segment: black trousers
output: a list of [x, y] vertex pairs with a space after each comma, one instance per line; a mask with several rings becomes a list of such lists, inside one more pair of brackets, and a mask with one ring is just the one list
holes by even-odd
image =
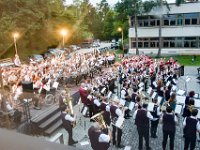
[[150, 149], [149, 144], [149, 127], [141, 127], [137, 126], [137, 129], [139, 137], [139, 148], [138, 146], [139, 150], [140, 150], [144, 149], [142, 148], [143, 146], [143, 137], [145, 140], [146, 149], [149, 150]]
[[73, 144], [74, 140], [73, 139], [73, 131], [72, 127], [68, 127], [70, 128], [65, 128], [68, 133], [69, 137], [68, 138], [68, 145], [69, 145]]
[[154, 121], [152, 119], [151, 122], [151, 137], [156, 137], [157, 129], [159, 121], [159, 119]]
[[119, 146], [121, 142], [122, 130], [122, 129], [115, 127], [117, 126], [112, 125], [113, 129], [112, 133], [113, 139], [113, 145], [116, 145], [116, 133], [117, 135], [117, 146]]
[[87, 105], [87, 106], [89, 109], [89, 117], [91, 118], [94, 114], [94, 112], [93, 105]]
[[190, 136], [185, 136], [185, 139], [184, 150], [188, 150], [190, 146], [190, 150], [194, 150], [196, 145], [196, 135], [192, 136], [188, 137]]
[[168, 138], [169, 136], [170, 140], [170, 150], [174, 150], [174, 144], [175, 130], [174, 132], [172, 131], [167, 131], [163, 130], [163, 140], [162, 144], [163, 150], [166, 150], [166, 146]]

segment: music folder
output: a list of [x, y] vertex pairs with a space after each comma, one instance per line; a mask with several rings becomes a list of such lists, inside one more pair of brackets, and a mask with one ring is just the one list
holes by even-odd
[[128, 109], [132, 111], [135, 105], [135, 103], [134, 102], [130, 102]]
[[126, 101], [122, 99], [120, 99], [120, 104], [124, 106]]
[[124, 121], [124, 116], [120, 116], [117, 120], [115, 124], [116, 127], [121, 128]]
[[149, 103], [148, 104], [147, 110], [151, 112], [153, 111], [154, 107], [154, 103], [151, 102]]
[[200, 119], [200, 109], [198, 109], [198, 111], [197, 118]]
[[182, 109], [182, 105], [176, 105], [175, 112], [175, 113], [180, 114], [181, 114]]
[[54, 82], [52, 87], [56, 88], [57, 90], [59, 83], [58, 82]]
[[186, 93], [185, 92], [184, 90], [180, 90], [180, 88], [177, 92], [177, 94], [182, 96]]

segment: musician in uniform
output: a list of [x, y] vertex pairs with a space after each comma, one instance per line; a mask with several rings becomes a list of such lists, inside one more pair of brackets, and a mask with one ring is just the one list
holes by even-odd
[[134, 116], [133, 117], [135, 120], [135, 124], [136, 124], [139, 137], [139, 150], [142, 150], [143, 144], [143, 138], [144, 136], [146, 146], [146, 150], [151, 150], [151, 149], [149, 145], [149, 120], [152, 120], [153, 118], [153, 117], [150, 112], [147, 111], [147, 108], [148, 104], [144, 103], [141, 109], [139, 109], [134, 112]]
[[91, 145], [91, 146], [93, 149], [94, 150], [107, 150], [110, 146], [111, 134], [110, 130], [108, 130], [108, 134], [104, 133], [101, 128], [102, 128], [100, 124], [97, 122], [96, 122], [89, 128], [88, 133], [89, 137]]
[[192, 109], [191, 114], [191, 116], [190, 117], [186, 117], [184, 120], [183, 125], [185, 132], [185, 141], [184, 150], [188, 150], [189, 148], [190, 145], [190, 150], [194, 150], [195, 149], [196, 141], [196, 132], [199, 131], [200, 131], [200, 124], [196, 117], [198, 113], [198, 110], [196, 109]]
[[[116, 96], [113, 100], [113, 104], [110, 106], [110, 110], [111, 118], [113, 124], [112, 125], [113, 129], [112, 134], [113, 145], [115, 145], [119, 148], [123, 148], [124, 146], [125, 145], [121, 145], [121, 139], [122, 133], [122, 129], [115, 126], [115, 123], [118, 118], [123, 116], [124, 115], [122, 111], [119, 107], [120, 106], [118, 106], [120, 102], [118, 98]], [[117, 144], [116, 141], [116, 132], [117, 134]]]
[[76, 142], [73, 138], [73, 124], [75, 121], [75, 117], [70, 114], [69, 112], [69, 108], [67, 106], [67, 109], [62, 108], [61, 114], [61, 118], [63, 123], [63, 126], [68, 133], [69, 134], [68, 141], [68, 145], [73, 145], [79, 142], [77, 140]]
[[103, 111], [104, 111], [103, 116], [105, 122], [107, 126], [110, 126], [111, 121], [110, 114], [109, 108], [110, 110], [109, 105], [109, 104], [107, 100], [109, 100], [105, 98], [104, 100], [103, 98], [101, 105], [100, 106], [100, 110]]
[[[126, 102], [125, 101], [125, 106], [128, 106], [130, 102], [130, 98], [127, 90], [128, 89], [128, 85], [129, 84], [125, 83], [124, 82], [123, 87], [121, 91], [121, 99], [125, 100]], [[125, 116], [124, 117], [125, 119], [129, 119], [129, 117], [133, 117], [129, 114], [130, 110], [128, 108], [125, 112]]]
[[157, 134], [157, 129], [159, 121], [159, 119], [161, 114], [159, 105], [157, 103], [157, 99], [155, 99], [154, 102], [154, 107], [152, 112], [151, 113], [152, 117], [153, 115], [153, 119], [151, 121], [151, 137], [153, 138], [157, 138], [156, 132]]
[[64, 101], [66, 98], [66, 92], [67, 91], [63, 90], [60, 95], [59, 98], [59, 106], [60, 110], [65, 110], [66, 109], [66, 105]]
[[163, 123], [163, 139], [162, 144], [163, 150], [166, 150], [166, 146], [168, 137], [169, 135], [170, 141], [170, 150], [174, 150], [174, 140], [176, 129], [176, 124], [178, 121], [176, 115], [171, 111], [173, 110], [171, 106], [168, 106], [166, 109], [166, 114], [165, 112], [161, 118], [161, 122]]

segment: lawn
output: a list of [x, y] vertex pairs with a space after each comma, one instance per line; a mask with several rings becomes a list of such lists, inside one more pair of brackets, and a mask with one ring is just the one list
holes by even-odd
[[[190, 66], [200, 66], [200, 55], [196, 55], [196, 59], [193, 60], [195, 61], [192, 61], [194, 57], [193, 55], [178, 55], [176, 56], [171, 56], [175, 59], [173, 60], [178, 60], [178, 61], [181, 65]], [[171, 57], [166, 57], [168, 59]]]

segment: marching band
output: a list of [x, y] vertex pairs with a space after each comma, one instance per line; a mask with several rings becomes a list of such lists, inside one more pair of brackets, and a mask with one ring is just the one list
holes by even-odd
[[[185, 146], [187, 150], [190, 144], [190, 149], [193, 149], [196, 141], [196, 131], [200, 131], [199, 124], [197, 120], [198, 111], [195, 107], [194, 92], [190, 92], [188, 96], [183, 99], [183, 106], [177, 102], [179, 97], [184, 95], [178, 95], [176, 84], [179, 74], [176, 73], [179, 66], [178, 62], [170, 58], [166, 63], [164, 59], [155, 60], [145, 55], [134, 56], [123, 58], [122, 63], [113, 63], [113, 54], [107, 56], [97, 55], [97, 57], [91, 54], [87, 54], [82, 57], [78, 55], [72, 57], [72, 59], [68, 60], [63, 56], [49, 60], [45, 60], [42, 64], [30, 64], [30, 66], [22, 65], [15, 70], [9, 69], [3, 69], [2, 71], [3, 81], [4, 85], [10, 85], [13, 89], [14, 96], [16, 100], [20, 97], [19, 95], [23, 93], [20, 89], [20, 83], [24, 81], [33, 83], [35, 89], [49, 89], [58, 79], [61, 73], [64, 80], [68, 80], [69, 77], [81, 75], [85, 78], [85, 74], [89, 74], [90, 80], [86, 79], [81, 84], [79, 90], [81, 102], [83, 103], [82, 115], [86, 117], [90, 117], [91, 122], [97, 121], [89, 128], [88, 133], [92, 148], [95, 150], [102, 149], [108, 149], [111, 143], [118, 148], [123, 148], [124, 146], [121, 141], [123, 130], [124, 119], [130, 119], [132, 111], [134, 111], [133, 117], [135, 120], [139, 137], [139, 144], [138, 148], [142, 150], [143, 144], [143, 136], [145, 140], [147, 150], [151, 150], [149, 143], [149, 129], [151, 129], [151, 138], [156, 138], [159, 121], [162, 122], [163, 130], [163, 140], [162, 145], [164, 150], [166, 149], [166, 147], [168, 136], [170, 137], [170, 150], [174, 150], [174, 140], [176, 128], [177, 118], [183, 110], [183, 117], [185, 117], [183, 124], [184, 128]], [[59, 105], [61, 112], [61, 116], [64, 127], [69, 134], [69, 139], [68, 144], [71, 145], [78, 143], [73, 139], [73, 127], [76, 121], [72, 106], [72, 100], [69, 96], [69, 93], [64, 90], [60, 93], [59, 101]], [[100, 65], [104, 65], [107, 67], [105, 71], [101, 69]], [[96, 69], [97, 71], [97, 75], [93, 74]], [[78, 83], [79, 79], [80, 78], [76, 78]], [[91, 73], [91, 67], [93, 70]]]

